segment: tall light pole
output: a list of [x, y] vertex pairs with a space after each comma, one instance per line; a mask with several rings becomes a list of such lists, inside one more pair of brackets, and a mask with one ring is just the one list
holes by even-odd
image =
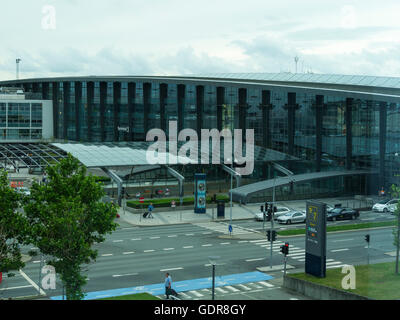
[[16, 79], [19, 80], [19, 64], [22, 60], [19, 58], [17, 58], [16, 61]]
[[296, 67], [295, 72], [297, 75], [298, 67], [297, 69], [299, 58], [297, 55], [294, 59], [295, 61]]

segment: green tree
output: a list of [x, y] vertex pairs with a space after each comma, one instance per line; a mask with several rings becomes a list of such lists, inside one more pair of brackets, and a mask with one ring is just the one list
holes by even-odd
[[27, 229], [27, 222], [25, 216], [18, 210], [23, 199], [23, 196], [10, 187], [7, 172], [3, 170], [0, 170], [0, 272], [7, 273], [11, 271], [18, 270], [24, 266], [20, 246], [22, 244], [26, 241]]
[[54, 266], [61, 279], [66, 290], [66, 296], [68, 300], [79, 300], [84, 298], [83, 287], [86, 283], [86, 276], [82, 275], [83, 264], [87, 264], [96, 260], [97, 256], [97, 250], [92, 249], [93, 244], [104, 242], [106, 234], [112, 233], [117, 226], [114, 222], [117, 211], [115, 205], [103, 203], [99, 200], [105, 194], [101, 186], [92, 175], [87, 176], [85, 167], [70, 155], [55, 166], [47, 168], [49, 183], [40, 185], [34, 182], [31, 191], [31, 200], [24, 208], [31, 228], [31, 243], [38, 247], [43, 254], [51, 256], [48, 265]]
[[[399, 262], [400, 242], [400, 203], [397, 203], [396, 208], [394, 214], [396, 217], [397, 222], [397, 226], [393, 230], [394, 241], [394, 245], [396, 248], [396, 265], [395, 270], [396, 274], [399, 274]], [[392, 189], [391, 194], [394, 198], [399, 199], [400, 197], [400, 187], [393, 185], [392, 184]]]

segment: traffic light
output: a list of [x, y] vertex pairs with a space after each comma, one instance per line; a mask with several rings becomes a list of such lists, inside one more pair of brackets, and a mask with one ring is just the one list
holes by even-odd
[[271, 241], [271, 232], [269, 229], [267, 232], [267, 237], [268, 241]]
[[281, 253], [285, 254], [283, 255], [288, 255], [289, 253], [289, 243], [285, 243], [285, 245], [281, 246]]
[[261, 205], [260, 210], [262, 212], [264, 212], [264, 206]]
[[276, 241], [277, 233], [275, 230], [273, 231], [272, 232], [272, 241]]
[[365, 237], [365, 240], [368, 244], [370, 241], [370, 236], [368, 233]]

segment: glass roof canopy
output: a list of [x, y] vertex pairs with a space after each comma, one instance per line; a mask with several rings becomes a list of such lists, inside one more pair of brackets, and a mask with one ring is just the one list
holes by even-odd
[[[65, 157], [66, 159], [68, 153], [79, 160], [82, 164], [88, 168], [116, 167], [139, 166], [145, 166], [152, 165], [146, 158], [147, 149], [155, 142], [120, 142], [118, 143], [87, 143], [83, 144], [77, 143], [0, 143], [0, 167], [12, 166], [15, 168], [44, 168], [55, 164]], [[298, 160], [296, 158], [280, 152], [256, 146], [254, 148], [254, 161], [271, 161]], [[223, 148], [223, 143], [221, 143], [220, 158], [220, 165], [225, 163]], [[213, 152], [210, 145], [209, 159], [209, 163], [212, 164]], [[185, 157], [178, 157], [178, 165], [189, 159]], [[179, 151], [183, 145], [188, 146], [188, 142], [179, 142], [177, 149]], [[199, 164], [202, 154], [199, 142], [198, 152]], [[167, 149], [166, 155], [168, 160], [170, 156]], [[245, 144], [243, 148], [245, 151]]]
[[49, 144], [37, 143], [0, 143], [0, 167], [6, 168], [8, 166], [12, 166], [15, 168], [44, 168], [50, 165], [53, 165], [67, 156], [67, 153], [60, 149]]
[[[84, 165], [89, 168], [136, 166], [152, 165], [146, 158], [147, 149], [155, 142], [120, 142], [118, 143], [53, 143], [52, 145], [62, 150], [67, 153], [71, 153], [76, 158]], [[257, 146], [254, 146], [254, 158], [255, 162], [262, 161], [271, 161], [298, 160], [298, 159], [283, 153]], [[220, 164], [224, 163], [223, 143], [221, 143], [220, 160]], [[209, 159], [211, 165], [213, 154], [212, 149], [210, 146]], [[189, 158], [178, 157], [178, 165]], [[183, 145], [189, 145], [184, 142], [178, 142], [178, 152]], [[167, 160], [167, 164], [169, 163], [168, 158], [173, 155], [168, 153], [168, 148], [166, 154]], [[200, 164], [201, 154], [200, 145], [198, 153], [199, 159], [198, 163]], [[245, 151], [245, 146], [242, 147]]]

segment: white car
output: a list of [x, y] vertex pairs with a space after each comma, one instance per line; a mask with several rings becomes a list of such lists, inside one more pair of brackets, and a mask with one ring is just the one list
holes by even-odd
[[[274, 216], [274, 220], [277, 220], [278, 217], [287, 213], [291, 211], [293, 211], [286, 207], [277, 207], [277, 212], [275, 212]], [[259, 212], [255, 213], [255, 219], [258, 221], [263, 221], [264, 219], [263, 214], [262, 212]], [[267, 221], [267, 216], [266, 219]]]
[[396, 208], [397, 204], [400, 200], [400, 199], [394, 199], [390, 200], [383, 200], [375, 204], [372, 208], [373, 211], [378, 212], [382, 212], [386, 213], [390, 212], [394, 212]]
[[29, 189], [25, 187], [18, 187], [17, 186], [16, 191], [19, 193], [23, 194], [27, 196], [30, 196], [31, 193]]
[[303, 223], [307, 222], [306, 221], [306, 215], [304, 211], [303, 212], [299, 211], [291, 211], [277, 218], [277, 222], [281, 224]]

